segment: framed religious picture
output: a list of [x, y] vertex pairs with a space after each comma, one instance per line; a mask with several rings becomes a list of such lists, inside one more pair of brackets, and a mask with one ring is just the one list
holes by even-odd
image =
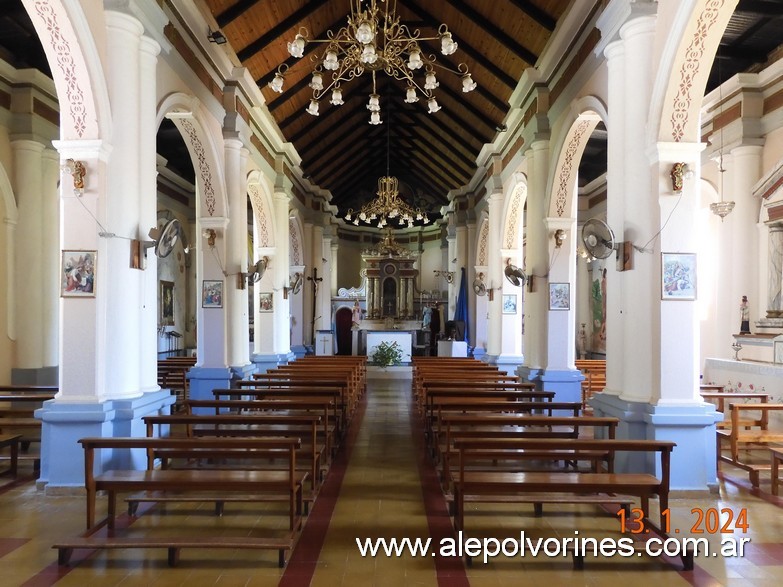
[[514, 294], [504, 294], [502, 298], [502, 314], [517, 314], [517, 296]]
[[549, 283], [549, 310], [570, 310], [570, 283]]
[[696, 254], [690, 253], [662, 253], [661, 269], [662, 273], [661, 282], [661, 292], [662, 300], [673, 300], [688, 301], [696, 299]]
[[259, 293], [259, 306], [260, 312], [273, 312], [273, 294], [270, 292]]
[[96, 277], [96, 251], [84, 250], [63, 250], [62, 254], [61, 267], [61, 297], [95, 297]]
[[161, 280], [160, 282], [159, 301], [159, 322], [161, 326], [173, 326], [174, 324], [173, 296], [174, 282]]
[[223, 303], [222, 297], [223, 293], [223, 281], [215, 280], [204, 280], [202, 283], [202, 308], [223, 308]]

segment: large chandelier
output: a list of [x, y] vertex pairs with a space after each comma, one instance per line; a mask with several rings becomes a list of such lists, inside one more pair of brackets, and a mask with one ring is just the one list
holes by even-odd
[[422, 221], [425, 225], [430, 222], [427, 213], [421, 209], [412, 207], [399, 197], [398, 186], [398, 178], [387, 175], [378, 179], [378, 186], [377, 197], [371, 201], [363, 205], [357, 213], [350, 209], [346, 213], [345, 220], [359, 226], [360, 221], [369, 224], [377, 220], [377, 228], [383, 228], [396, 220], [400, 227], [413, 227], [415, 221]]
[[[351, 13], [347, 18], [348, 24], [336, 32], [328, 31], [325, 39], [311, 39], [306, 28], [302, 27], [292, 42], [288, 42], [288, 52], [295, 58], [303, 58], [306, 42], [327, 43], [324, 54], [312, 57], [316, 64], [309, 84], [314, 93], [305, 111], [318, 117], [320, 100], [331, 91], [330, 104], [337, 106], [344, 104], [341, 84], [360, 76], [368, 70], [372, 73], [373, 87], [367, 106], [370, 113], [370, 124], [381, 124], [380, 98], [376, 91], [376, 71], [407, 83], [405, 102], [414, 103], [422, 96], [427, 100], [429, 113], [434, 113], [441, 109], [433, 92], [439, 85], [435, 72], [435, 66], [461, 76], [463, 92], [471, 92], [476, 86], [466, 64], [460, 63], [455, 70], [437, 63], [434, 55], [427, 55], [419, 45], [419, 41], [440, 40], [442, 55], [452, 55], [458, 47], [445, 23], [438, 26], [438, 37], [421, 37], [418, 28], [412, 31], [400, 21], [396, 13], [396, 0], [351, 0]], [[275, 91], [282, 94], [286, 67], [283, 63], [268, 86]], [[414, 73], [423, 68], [424, 81], [414, 78]]]

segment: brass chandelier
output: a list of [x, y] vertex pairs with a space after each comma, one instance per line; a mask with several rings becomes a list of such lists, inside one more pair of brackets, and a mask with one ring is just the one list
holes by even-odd
[[[311, 59], [316, 63], [310, 83], [313, 93], [306, 111], [313, 116], [319, 115], [319, 101], [331, 91], [330, 104], [337, 106], [344, 104], [341, 84], [351, 81], [369, 70], [372, 74], [373, 86], [367, 106], [370, 113], [370, 125], [382, 124], [380, 98], [376, 91], [376, 72], [383, 72], [388, 76], [407, 83], [405, 103], [415, 103], [422, 95], [427, 101], [429, 114], [436, 113], [440, 108], [433, 91], [439, 86], [435, 72], [435, 66], [461, 76], [462, 92], [471, 92], [476, 86], [466, 64], [460, 63], [455, 70], [437, 63], [434, 55], [427, 55], [419, 45], [419, 41], [440, 40], [442, 55], [452, 55], [458, 48], [446, 24], [439, 25], [437, 37], [422, 37], [418, 29], [411, 30], [401, 23], [396, 11], [396, 0], [351, 0], [351, 11], [347, 18], [347, 24], [336, 32], [328, 31], [325, 39], [311, 39], [305, 27], [300, 28], [293, 41], [288, 43], [288, 51], [294, 58], [302, 58], [306, 43], [326, 43], [327, 47], [322, 55], [316, 55]], [[268, 87], [281, 94], [287, 66], [282, 63]], [[414, 77], [414, 73], [423, 68], [424, 82]]]
[[415, 221], [422, 221], [425, 225], [430, 222], [427, 213], [421, 209], [412, 207], [399, 197], [398, 184], [398, 178], [388, 175], [388, 164], [387, 167], [387, 175], [379, 178], [377, 195], [375, 199], [363, 205], [357, 213], [350, 209], [346, 213], [345, 220], [359, 226], [360, 221], [369, 224], [378, 220], [377, 228], [385, 228], [390, 221], [397, 220], [399, 227], [413, 227]]

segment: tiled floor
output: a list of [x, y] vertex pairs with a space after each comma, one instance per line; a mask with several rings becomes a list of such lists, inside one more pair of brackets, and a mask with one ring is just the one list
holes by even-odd
[[[569, 557], [498, 557], [485, 565], [478, 559], [467, 569], [458, 557], [425, 556], [361, 557], [355, 538], [432, 538], [434, 544], [452, 532], [434, 472], [424, 452], [418, 419], [411, 412], [409, 381], [371, 380], [366, 401], [314, 507], [286, 570], [277, 569], [275, 552], [183, 550], [178, 568], [168, 568], [165, 551], [139, 550], [77, 553], [74, 567], [58, 568], [53, 542], [78, 535], [84, 527], [84, 499], [75, 497], [50, 497], [36, 491], [31, 469], [26, 463], [18, 481], [0, 478], [0, 583], [1, 587], [60, 585], [188, 585], [346, 585], [352, 587], [368, 585], [590, 585], [611, 586], [616, 585], [779, 586], [783, 575], [783, 501], [767, 495], [768, 481], [757, 491], [751, 491], [745, 474], [727, 469], [718, 495], [672, 499], [672, 526], [683, 530], [678, 536], [687, 536], [697, 519], [693, 509], [724, 508], [735, 514], [747, 508], [749, 532], [726, 536], [751, 538], [743, 557], [699, 557], [694, 572], [681, 572], [679, 561], [641, 557], [597, 559], [587, 557], [585, 571], [574, 571]], [[472, 537], [492, 538], [518, 537], [521, 530], [531, 539], [574, 536], [619, 538], [617, 517], [592, 505], [547, 506], [544, 517], [533, 518], [532, 506], [499, 504], [472, 507], [466, 518]], [[222, 519], [213, 517], [211, 505], [171, 505], [152, 507], [136, 520], [123, 519], [137, 533], [186, 527], [191, 533], [251, 532], [262, 525], [286, 523], [278, 505], [252, 506], [229, 504]], [[720, 534], [704, 534], [712, 546], [720, 545]]]

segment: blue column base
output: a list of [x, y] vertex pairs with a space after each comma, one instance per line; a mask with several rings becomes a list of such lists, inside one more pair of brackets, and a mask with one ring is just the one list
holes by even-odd
[[291, 347], [291, 351], [294, 355], [296, 360], [303, 357], [307, 354], [307, 348], [303, 345], [295, 345]]
[[516, 373], [520, 378], [521, 380], [536, 383], [536, 388], [541, 390], [541, 383], [540, 378], [544, 372], [543, 369], [530, 367], [526, 365], [521, 365], [517, 368]]
[[250, 364], [239, 366], [232, 366], [230, 367], [232, 374], [232, 380], [243, 380], [250, 379], [252, 374], [256, 372], [256, 366], [252, 363], [248, 363]]
[[[213, 400], [214, 396], [212, 392], [215, 389], [226, 389], [231, 387], [232, 373], [231, 369], [227, 367], [193, 367], [188, 371], [187, 376], [189, 383], [189, 398], [195, 400]], [[193, 412], [200, 415], [214, 412], [206, 409], [199, 408]]]
[[[175, 399], [166, 389], [142, 394], [138, 398], [92, 403], [78, 403], [50, 400], [34, 413], [42, 422], [41, 455], [41, 470], [37, 485], [39, 489], [45, 489], [48, 494], [68, 494], [80, 492], [84, 486], [84, 460], [83, 449], [77, 440], [88, 437], [145, 436], [146, 431], [142, 418], [147, 415], [168, 413]], [[111, 465], [132, 466], [139, 468], [146, 468], [146, 456], [143, 450], [134, 455], [126, 451], [101, 451], [96, 460], [96, 471], [101, 472]]]
[[[724, 417], [711, 404], [655, 405], [639, 402], [629, 402], [614, 395], [600, 393], [594, 395], [589, 402], [597, 416], [612, 416], [620, 419], [617, 437], [625, 439], [641, 439], [670, 440], [677, 444], [672, 453], [670, 482], [672, 490], [716, 492], [718, 487], [717, 478], [716, 439], [715, 424]], [[660, 475], [659, 461], [640, 454], [633, 458], [626, 458], [632, 454], [619, 455], [616, 462], [617, 472], [640, 471]]]
[[515, 375], [518, 367], [524, 363], [524, 355], [518, 355], [500, 354], [493, 363], [498, 366], [498, 369], [510, 375]]
[[475, 359], [483, 361], [486, 354], [486, 349], [482, 347], [474, 347], [473, 350], [472, 354]]
[[267, 354], [255, 354], [251, 356], [251, 361], [255, 365], [257, 373], [264, 373], [281, 365], [284, 365], [296, 359], [296, 355], [292, 352], [285, 354], [279, 354], [275, 353]]
[[584, 380], [584, 375], [578, 370], [555, 370], [547, 369], [540, 373], [538, 379], [541, 383], [541, 389], [547, 391], [555, 391], [554, 401], [561, 402], [582, 402], [581, 382]]

